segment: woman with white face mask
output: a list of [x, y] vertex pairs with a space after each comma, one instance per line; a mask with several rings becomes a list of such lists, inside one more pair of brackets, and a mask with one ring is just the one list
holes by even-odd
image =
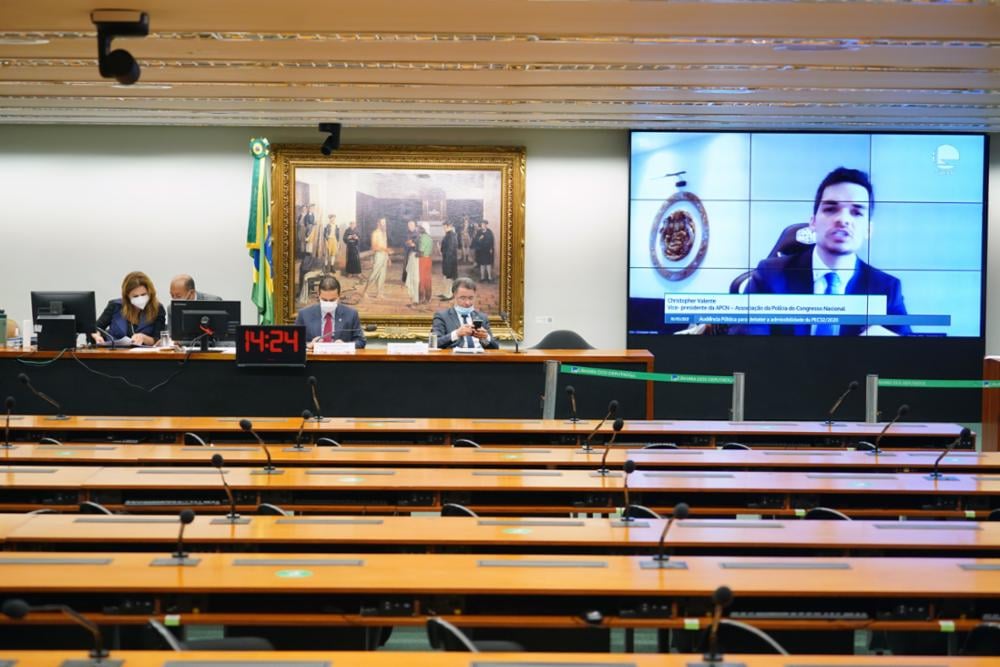
[[[135, 271], [125, 276], [121, 286], [122, 297], [109, 301], [104, 311], [97, 321], [97, 326], [111, 334], [116, 341], [127, 337], [136, 345], [154, 345], [165, 326], [165, 309], [157, 299], [155, 286], [147, 275], [141, 272]], [[105, 338], [99, 333], [94, 333], [93, 338], [100, 344]]]

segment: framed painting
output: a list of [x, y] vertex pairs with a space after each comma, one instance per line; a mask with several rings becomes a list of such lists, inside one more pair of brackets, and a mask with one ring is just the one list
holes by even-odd
[[[272, 145], [272, 227], [276, 323], [292, 323], [299, 309], [317, 301], [317, 285], [324, 275], [333, 274], [341, 284], [341, 301], [358, 309], [363, 324], [377, 327], [368, 338], [426, 339], [434, 312], [451, 305], [451, 282], [461, 276], [477, 281], [477, 307], [490, 315], [492, 329], [499, 338], [523, 337], [524, 213], [525, 151], [520, 147], [345, 146], [326, 157], [313, 145]], [[509, 326], [501, 321], [505, 312]]]

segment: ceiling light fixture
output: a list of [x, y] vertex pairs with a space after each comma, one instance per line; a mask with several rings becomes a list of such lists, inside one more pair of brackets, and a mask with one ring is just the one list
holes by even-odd
[[320, 132], [330, 133], [320, 148], [323, 155], [329, 156], [334, 151], [340, 148], [341, 123], [326, 123], [319, 123], [318, 128]]
[[90, 16], [97, 29], [99, 73], [103, 78], [115, 78], [121, 85], [132, 85], [140, 79], [140, 68], [138, 62], [129, 52], [122, 49], [111, 50], [111, 42], [116, 37], [146, 37], [149, 33], [149, 16], [145, 12], [130, 10], [95, 10]]

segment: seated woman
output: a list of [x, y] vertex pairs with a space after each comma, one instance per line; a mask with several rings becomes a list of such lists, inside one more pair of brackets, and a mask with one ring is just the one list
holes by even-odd
[[[97, 320], [97, 326], [107, 331], [116, 340], [128, 337], [135, 345], [154, 345], [165, 326], [165, 308], [158, 302], [154, 285], [146, 274], [137, 271], [126, 274], [121, 287], [122, 297], [109, 301], [104, 311]], [[103, 335], [94, 332], [93, 337], [99, 343], [104, 342]]]

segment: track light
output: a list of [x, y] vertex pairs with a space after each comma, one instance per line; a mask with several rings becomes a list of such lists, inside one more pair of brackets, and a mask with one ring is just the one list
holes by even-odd
[[116, 37], [146, 37], [149, 33], [149, 18], [147, 13], [133, 10], [95, 10], [91, 15], [91, 19], [97, 28], [99, 73], [103, 78], [115, 78], [121, 85], [132, 85], [140, 79], [140, 70], [138, 62], [130, 53], [122, 49], [111, 50], [111, 41]]
[[320, 123], [318, 127], [319, 131], [329, 133], [329, 135], [321, 146], [321, 152], [327, 156], [331, 155], [333, 151], [340, 148], [340, 143], [341, 123]]

